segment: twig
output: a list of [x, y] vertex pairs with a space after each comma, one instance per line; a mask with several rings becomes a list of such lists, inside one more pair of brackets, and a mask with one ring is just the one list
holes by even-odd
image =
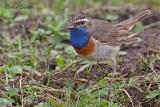
[[144, 92], [142, 89], [136, 86], [128, 86], [134, 88], [138, 90], [142, 93]]
[[[81, 68], [77, 70], [74, 76], [74, 78], [80, 73], [85, 70], [85, 69], [91, 65], [93, 65], [91, 66], [98, 64], [95, 62], [93, 62], [88, 64], [81, 66], [83, 67], [79, 67]], [[99, 64], [104, 64], [104, 62], [99, 62]]]
[[149, 85], [147, 88], [147, 90], [149, 90], [153, 83], [151, 81]]
[[9, 41], [10, 44], [13, 50], [15, 50], [15, 48], [12, 41]]
[[[125, 77], [125, 76], [129, 74], [127, 73], [117, 78], [114, 78], [114, 80], [125, 80], [121, 78]], [[112, 80], [112, 78], [106, 77], [103, 78], [106, 80], [110, 80], [108, 81]]]
[[156, 76], [158, 76], [156, 72], [153, 67], [152, 61], [149, 61], [149, 66], [152, 71], [153, 71]]
[[90, 66], [90, 64], [87, 64], [85, 65], [81, 67], [79, 67], [81, 68], [77, 70], [74, 76], [75, 77], [80, 73], [86, 69], [86, 68]]
[[36, 86], [32, 86], [33, 89], [40, 90], [48, 92], [53, 92], [60, 93], [64, 93], [62, 94], [66, 93], [66, 90], [63, 90], [51, 88], [44, 88]]
[[153, 23], [152, 23], [148, 25], [144, 26], [144, 29], [148, 29], [149, 28], [160, 25], [160, 21], [157, 22]]
[[22, 84], [22, 74], [20, 80], [19, 78], [20, 85], [21, 93], [20, 97], [22, 102], [22, 107], [23, 107], [24, 103], [23, 101], [23, 97]]
[[71, 62], [69, 65], [64, 68], [59, 72], [53, 73], [55, 74], [51, 74], [51, 77], [55, 76], [64, 72], [70, 67], [74, 64], [78, 63], [78, 60], [74, 60], [76, 61]]
[[59, 99], [48, 93], [46, 93], [46, 96], [50, 97], [56, 101], [59, 102], [63, 102], [63, 101]]
[[124, 91], [129, 98], [132, 105], [132, 107], [134, 107], [132, 99], [128, 92], [124, 89], [118, 89], [116, 90]]
[[121, 76], [116, 79], [120, 79], [128, 75], [128, 73], [124, 74]]
[[[80, 79], [71, 77], [69, 78], [61, 78], [58, 80], [65, 80], [70, 79], [74, 81], [76, 83], [85, 83], [89, 80], [85, 79], [82, 79], [84, 78]], [[89, 84], [91, 84], [95, 83], [95, 81], [89, 81]]]

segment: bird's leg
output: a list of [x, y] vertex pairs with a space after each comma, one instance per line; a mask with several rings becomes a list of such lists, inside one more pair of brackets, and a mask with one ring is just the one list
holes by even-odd
[[89, 79], [90, 80], [95, 70], [99, 64], [99, 62], [97, 62], [97, 63], [91, 72], [91, 73], [88, 78], [86, 83], [85, 84], [84, 88], [88, 88], [87, 87], [89, 83]]
[[110, 89], [109, 94], [112, 94], [113, 92], [112, 88], [113, 89], [114, 76], [115, 71], [116, 73], [116, 60], [117, 59], [113, 58], [110, 60], [112, 61], [112, 65], [113, 69], [112, 78], [110, 84]]
[[111, 59], [113, 66], [112, 64], [113, 70], [112, 80], [113, 78], [114, 80], [114, 74], [116, 71], [116, 59], [114, 58]]

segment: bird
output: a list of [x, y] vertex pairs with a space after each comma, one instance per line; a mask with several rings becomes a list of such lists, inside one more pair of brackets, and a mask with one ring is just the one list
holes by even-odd
[[113, 73], [112, 76], [116, 70], [116, 57], [119, 51], [122, 44], [129, 44], [137, 41], [137, 38], [131, 38], [137, 34], [135, 33], [130, 31], [134, 25], [147, 16], [151, 13], [151, 10], [145, 10], [133, 16], [132, 17], [117, 24], [113, 24], [110, 22], [104, 20], [94, 19], [93, 19], [86, 15], [82, 14], [78, 14], [71, 17], [70, 20], [69, 24], [67, 26], [68, 29], [70, 29], [70, 42], [77, 54], [85, 59], [92, 61], [101, 62], [99, 61], [111, 60], [112, 62]]

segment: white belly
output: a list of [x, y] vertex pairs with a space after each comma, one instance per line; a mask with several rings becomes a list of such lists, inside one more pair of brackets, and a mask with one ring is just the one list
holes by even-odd
[[108, 59], [115, 58], [119, 51], [120, 46], [115, 46], [117, 47], [110, 46], [106, 44], [103, 44], [97, 41], [96, 42], [96, 46], [95, 50], [92, 54], [85, 56], [79, 55], [82, 57], [88, 60], [95, 61], [103, 61]]

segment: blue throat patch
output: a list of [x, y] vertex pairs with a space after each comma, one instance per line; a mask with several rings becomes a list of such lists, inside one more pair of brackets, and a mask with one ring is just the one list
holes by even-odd
[[78, 48], [76, 49], [81, 49], [87, 45], [89, 41], [90, 38], [89, 33], [87, 30], [87, 29], [81, 27], [81, 28], [70, 29], [70, 41], [73, 47]]

